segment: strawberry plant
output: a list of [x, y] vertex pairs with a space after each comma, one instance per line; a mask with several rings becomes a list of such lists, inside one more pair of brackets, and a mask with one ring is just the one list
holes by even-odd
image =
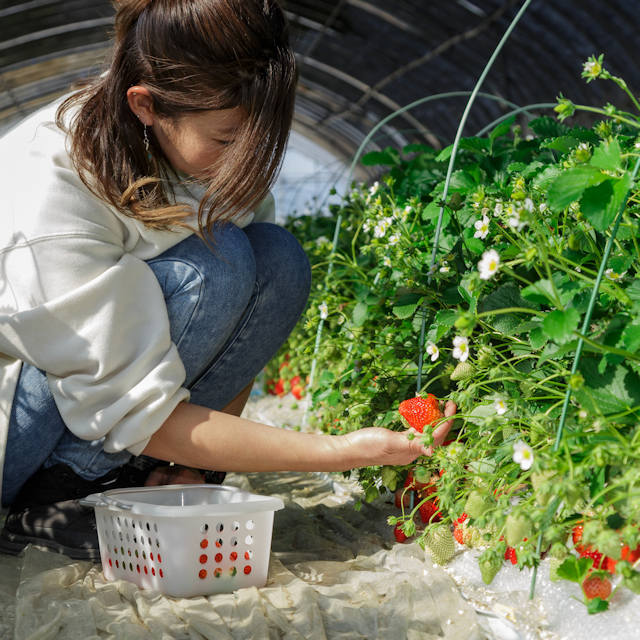
[[[440, 419], [414, 397], [452, 399], [459, 406], [450, 444], [406, 467], [368, 467], [355, 471], [367, 501], [399, 489], [398, 510], [389, 518], [398, 535], [414, 536], [444, 562], [460, 539], [484, 548], [478, 562], [484, 579], [490, 582], [505, 562], [534, 568], [545, 555], [561, 560], [558, 576], [583, 583], [589, 570], [615, 574], [618, 583], [640, 594], [640, 573], [636, 569], [640, 546], [640, 278], [640, 190], [636, 179], [640, 157], [640, 116], [609, 105], [600, 108], [577, 105], [560, 95], [555, 114], [526, 121], [512, 117], [496, 125], [486, 136], [462, 138], [445, 198], [445, 180], [453, 146], [438, 150], [422, 145], [379, 151], [364, 157], [363, 163], [382, 165], [385, 174], [374, 185], [356, 185], [329, 214], [296, 218], [288, 226], [303, 244], [313, 264], [314, 285], [306, 314], [284, 349], [295, 360], [295, 374], [304, 376], [317, 364], [312, 388], [307, 390], [312, 425], [330, 433], [342, 433], [373, 425], [402, 431], [411, 424], [429, 444], [430, 430], [423, 427]], [[599, 78], [615, 82], [640, 112], [640, 105], [622, 79], [610, 75], [601, 56], [585, 62], [583, 75], [589, 81]], [[570, 125], [576, 111], [594, 114], [593, 126]], [[602, 610], [611, 598], [602, 591], [589, 601], [590, 611]], [[427, 483], [437, 476], [432, 494], [412, 489], [412, 482]], [[340, 220], [336, 245], [330, 241], [336, 218]], [[581, 570], [560, 570], [572, 558]], [[432, 240], [441, 227], [435, 255]], [[319, 321], [324, 325], [322, 339], [317, 341]]]

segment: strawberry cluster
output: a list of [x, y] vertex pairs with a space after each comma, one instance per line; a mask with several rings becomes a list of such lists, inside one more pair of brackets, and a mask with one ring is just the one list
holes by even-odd
[[286, 370], [291, 368], [288, 358], [280, 364], [279, 370], [280, 376], [277, 380], [272, 378], [266, 381], [266, 389], [269, 394], [284, 397], [287, 393], [291, 393], [298, 401], [303, 397], [306, 386], [308, 383], [308, 375], [306, 381], [299, 375], [295, 375], [288, 379]]

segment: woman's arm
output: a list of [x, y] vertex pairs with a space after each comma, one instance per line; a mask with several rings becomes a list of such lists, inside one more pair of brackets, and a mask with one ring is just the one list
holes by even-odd
[[[249, 472], [270, 471], [343, 471], [364, 466], [390, 464], [399, 465], [408, 464], [421, 455], [431, 455], [432, 451], [425, 449], [418, 438], [408, 439], [409, 431], [397, 432], [382, 428], [365, 428], [345, 435], [335, 436], [317, 433], [306, 433], [269, 426], [186, 402], [181, 402], [162, 426], [151, 438], [143, 452], [147, 455], [182, 465], [199, 468]], [[440, 444], [453, 424], [453, 419], [442, 424], [434, 433], [436, 444]], [[445, 416], [453, 416], [457, 406], [452, 402], [447, 402]]]

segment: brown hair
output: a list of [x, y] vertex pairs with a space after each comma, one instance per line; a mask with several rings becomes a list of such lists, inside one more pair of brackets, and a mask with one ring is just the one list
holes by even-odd
[[109, 70], [63, 102], [57, 113], [57, 124], [65, 129], [65, 116], [76, 104], [79, 108], [66, 127], [71, 137], [71, 157], [85, 185], [114, 207], [156, 229], [169, 229], [192, 212], [176, 202], [169, 181], [172, 171], [159, 146], [151, 139], [151, 156], [145, 152], [141, 125], [130, 109], [125, 95], [129, 86], [144, 85], [151, 93], [156, 115], [177, 121], [186, 113], [241, 107], [247, 115], [232, 144], [225, 147], [215, 165], [207, 170], [208, 188], [198, 210], [198, 228], [210, 230], [214, 221], [253, 207], [266, 196], [278, 173], [292, 121], [297, 72], [284, 15], [275, 0], [121, 0], [116, 4], [115, 41]]

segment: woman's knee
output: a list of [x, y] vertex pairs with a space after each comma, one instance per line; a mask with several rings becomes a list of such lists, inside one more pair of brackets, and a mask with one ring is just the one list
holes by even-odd
[[256, 223], [245, 228], [245, 232], [251, 243], [256, 260], [257, 278], [272, 288], [283, 301], [289, 300], [301, 309], [306, 303], [309, 294], [311, 281], [311, 271], [308, 258], [298, 240], [287, 230], [275, 224], [269, 223]]
[[176, 245], [160, 256], [148, 261], [160, 283], [167, 299], [178, 292], [183, 294], [191, 291], [195, 298], [210, 297], [219, 304], [225, 304], [224, 299], [236, 300], [243, 309], [253, 292], [256, 272], [256, 267], [252, 248], [244, 233], [233, 224], [218, 224], [204, 242], [199, 236], [193, 235]]

